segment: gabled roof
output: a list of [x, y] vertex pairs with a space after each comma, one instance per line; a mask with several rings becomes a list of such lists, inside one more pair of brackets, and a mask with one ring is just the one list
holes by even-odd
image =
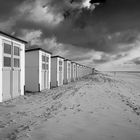
[[72, 61], [71, 63], [78, 64], [76, 62]]
[[51, 56], [51, 58], [55, 58], [60, 57], [58, 58], [66, 59], [63, 57], [58, 55], [56, 56]]
[[70, 61], [71, 63], [71, 60], [70, 59], [66, 59], [63, 61]]
[[52, 53], [44, 49], [40, 48], [33, 48], [25, 50], [25, 52], [37, 51], [40, 50], [50, 54], [52, 54]]
[[0, 31], [0, 35], [2, 35], [10, 38], [21, 42], [27, 44], [28, 42], [18, 38], [8, 34], [4, 32]]

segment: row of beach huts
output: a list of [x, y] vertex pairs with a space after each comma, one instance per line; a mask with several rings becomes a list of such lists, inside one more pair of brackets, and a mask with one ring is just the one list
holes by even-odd
[[91, 68], [77, 63], [59, 56], [54, 56], [49, 52], [41, 48], [34, 48], [26, 50], [25, 49], [27, 42], [25, 41], [0, 31], [0, 102], [6, 101], [10, 99], [12, 99], [21, 95], [24, 95], [25, 91], [35, 92], [39, 92], [48, 89], [55, 87], [57, 87], [79, 79], [80, 78], [84, 76], [92, 73], [94, 69]]

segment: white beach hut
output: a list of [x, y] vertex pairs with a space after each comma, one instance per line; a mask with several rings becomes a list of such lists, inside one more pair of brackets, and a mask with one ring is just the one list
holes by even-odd
[[66, 84], [70, 82], [71, 82], [71, 61], [67, 59], [65, 59], [64, 62], [64, 84]]
[[71, 64], [71, 77], [72, 81], [75, 81], [76, 79], [76, 64], [77, 63], [73, 62]]
[[25, 87], [26, 91], [31, 91], [33, 92], [40, 91], [48, 89], [50, 89], [51, 70], [51, 53], [41, 48], [34, 48], [26, 50], [25, 59]]
[[64, 79], [64, 60], [66, 59], [60, 56], [52, 56], [51, 59], [51, 86], [52, 88], [55, 87], [63, 85]]
[[27, 42], [12, 36], [0, 31], [0, 102], [15, 98], [21, 95], [24, 95], [25, 77], [25, 45]]

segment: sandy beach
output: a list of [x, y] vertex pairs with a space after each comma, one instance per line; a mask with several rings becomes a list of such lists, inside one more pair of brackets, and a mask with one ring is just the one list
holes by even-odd
[[16, 99], [9, 101], [0, 104], [0, 140], [140, 140], [140, 85], [139, 87], [140, 79], [140, 73], [117, 72], [116, 74], [112, 73], [101, 73], [87, 76], [83, 78], [78, 81], [63, 86], [39, 93], [29, 93]]

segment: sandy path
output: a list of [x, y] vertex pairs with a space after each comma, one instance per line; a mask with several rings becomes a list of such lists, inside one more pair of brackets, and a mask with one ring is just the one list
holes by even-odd
[[140, 138], [140, 89], [137, 83], [140, 82], [140, 77], [132, 75], [128, 77], [127, 75], [118, 75], [114, 77], [113, 75], [110, 76], [99, 74], [98, 75], [86, 77], [80, 81], [51, 90], [46, 93], [42, 93], [34, 95], [26, 96], [20, 98], [0, 105], [0, 130], [1, 128], [0, 136], [0, 140], [42, 140], [113, 140], [139, 140]]

